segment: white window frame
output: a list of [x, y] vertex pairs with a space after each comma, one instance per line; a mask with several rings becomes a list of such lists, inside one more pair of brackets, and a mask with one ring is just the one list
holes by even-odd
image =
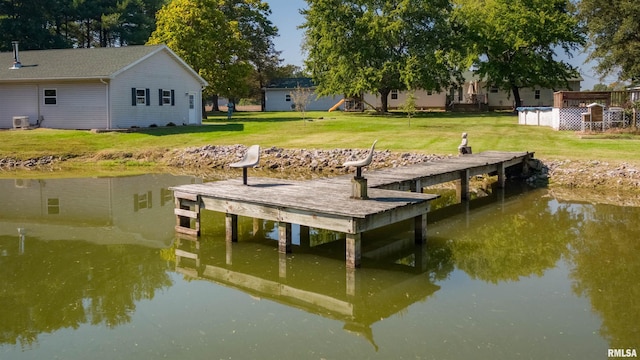
[[136, 88], [136, 105], [139, 106], [143, 105], [146, 106], [146, 88]]
[[290, 102], [291, 100], [291, 96], [290, 94], [286, 94], [285, 96], [285, 100], [286, 102]]
[[[46, 106], [54, 106], [58, 104], [57, 97], [57, 88], [44, 88], [43, 91], [43, 104]], [[52, 91], [55, 93], [52, 95], [47, 95], [47, 92], [49, 92]], [[53, 99], [53, 103], [49, 103], [46, 101]]]
[[499, 89], [497, 86], [491, 86], [489, 92], [492, 93], [498, 93]]
[[391, 99], [393, 100], [397, 100], [398, 98], [398, 90], [391, 90]]
[[537, 90], [534, 90], [534, 99], [535, 99], [539, 100], [541, 97], [541, 91], [539, 89], [535, 89]]
[[162, 89], [162, 104], [165, 105], [171, 105], [171, 90], [169, 89]]

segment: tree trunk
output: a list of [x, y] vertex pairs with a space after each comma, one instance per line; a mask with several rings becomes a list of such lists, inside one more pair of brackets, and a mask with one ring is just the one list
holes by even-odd
[[522, 106], [521, 97], [520, 99], [519, 91], [519, 87], [512, 83], [511, 85], [512, 91], [514, 97], [515, 103], [515, 107], [513, 110], [515, 111], [517, 108]]
[[206, 120], [207, 118], [206, 107], [205, 109], [206, 102], [204, 96], [202, 96], [201, 99], [202, 118], [202, 120]]
[[379, 92], [381, 96], [381, 112], [385, 113], [388, 112], [388, 97], [391, 90], [389, 89], [379, 89]]
[[219, 98], [218, 94], [213, 94], [212, 97], [212, 112], [219, 112], [219, 103], [218, 105]]

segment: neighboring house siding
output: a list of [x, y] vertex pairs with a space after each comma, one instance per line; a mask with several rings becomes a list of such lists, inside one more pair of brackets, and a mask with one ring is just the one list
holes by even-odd
[[[414, 92], [415, 100], [415, 106], [417, 110], [436, 109], [444, 109], [446, 101], [446, 92], [431, 92], [431, 94], [424, 90], [417, 90]], [[393, 99], [391, 92], [388, 97], [388, 109], [390, 110], [399, 109], [403, 107], [408, 97], [408, 91], [397, 91], [397, 99]], [[381, 99], [379, 94], [365, 94], [364, 99], [366, 102], [378, 108], [382, 107]], [[369, 107], [366, 104], [365, 108]]]
[[[164, 52], [159, 52], [121, 73], [110, 82], [110, 93], [112, 117], [112, 128], [148, 127], [153, 124], [160, 126], [165, 126], [169, 123], [180, 125], [189, 123], [189, 108], [188, 93], [195, 93], [196, 125], [201, 123], [201, 84], [185, 69]], [[132, 105], [132, 88], [149, 89], [149, 105]], [[159, 89], [173, 90], [173, 104], [159, 105]]]
[[[293, 99], [289, 96], [295, 89], [265, 89], [265, 96], [266, 102], [265, 107], [265, 111], [295, 111]], [[314, 92], [312, 93], [306, 109], [308, 111], [327, 111], [341, 100], [343, 99], [343, 96], [324, 96], [317, 98]], [[290, 102], [286, 100], [290, 98]]]
[[[41, 126], [47, 128], [70, 129], [82, 129], [107, 128], [108, 116], [106, 102], [106, 85], [97, 81], [94, 83], [55, 83], [41, 84], [38, 86], [40, 115], [44, 118]], [[45, 104], [45, 90], [55, 90], [55, 104]]]
[[13, 116], [28, 116], [31, 124], [36, 124], [38, 116], [38, 92], [36, 84], [26, 85], [12, 85], [0, 84], [0, 128], [13, 128]]

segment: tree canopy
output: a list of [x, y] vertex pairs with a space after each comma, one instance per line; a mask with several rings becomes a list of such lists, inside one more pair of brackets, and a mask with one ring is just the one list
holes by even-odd
[[616, 73], [620, 81], [640, 82], [640, 2], [633, 0], [620, 0], [616, 1], [602, 0], [582, 0], [579, 4], [580, 14], [587, 27], [591, 46], [593, 50], [589, 59], [598, 61], [597, 71], [604, 76]]
[[234, 92], [244, 91], [237, 86], [246, 86], [244, 81], [251, 71], [251, 67], [245, 60], [251, 44], [241, 36], [237, 21], [230, 21], [222, 10], [223, 0], [172, 0], [157, 13], [156, 29], [149, 40], [148, 44], [157, 44], [164, 43], [175, 52], [206, 80], [209, 82], [210, 91], [214, 93], [232, 97]]
[[519, 88], [539, 86], [553, 89], [567, 86], [567, 80], [578, 75], [576, 69], [565, 61], [558, 60], [556, 50], [564, 51], [567, 56], [572, 56], [571, 52], [579, 49], [585, 42], [585, 36], [576, 16], [572, 3], [568, 0], [456, 0], [455, 19], [465, 26], [467, 40], [472, 51], [473, 61], [479, 75], [488, 79], [490, 85], [512, 92], [516, 106], [521, 106]]
[[301, 11], [306, 20], [302, 27], [305, 31], [306, 65], [318, 86], [317, 91], [319, 95], [342, 94], [355, 97], [363, 92], [377, 92], [381, 95], [383, 111], [387, 111], [387, 97], [391, 90], [418, 87], [430, 90], [438, 90], [449, 85], [457, 68], [453, 49], [459, 43], [452, 40], [456, 33], [449, 20], [451, 5], [447, 0], [424, 1], [412, 0], [393, 1], [369, 0], [307, 0], [308, 8]]
[[11, 50], [11, 41], [15, 40], [20, 41], [21, 48], [27, 50], [78, 47], [100, 47], [144, 44], [155, 27], [155, 14], [166, 0], [0, 0], [0, 51]]

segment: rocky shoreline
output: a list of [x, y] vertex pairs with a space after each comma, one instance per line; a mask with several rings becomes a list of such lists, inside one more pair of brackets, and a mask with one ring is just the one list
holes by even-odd
[[[245, 145], [206, 145], [206, 146], [148, 152], [138, 154], [110, 152], [104, 152], [93, 155], [90, 159], [47, 156], [34, 159], [20, 160], [8, 158], [0, 159], [0, 171], [54, 169], [66, 161], [86, 161], [97, 162], [117, 159], [131, 161], [152, 162], [158, 165], [180, 170], [181, 173], [188, 173], [205, 177], [211, 173], [227, 169], [229, 164], [241, 159], [246, 149]], [[640, 169], [630, 164], [622, 162], [615, 164], [594, 160], [584, 161], [570, 160], [538, 159], [530, 165], [534, 171], [527, 181], [534, 186], [545, 186], [549, 185], [575, 189], [623, 190], [640, 192]], [[256, 171], [283, 174], [296, 177], [313, 177], [345, 174], [349, 170], [342, 167], [342, 163], [350, 159], [362, 158], [368, 153], [368, 149], [334, 149], [330, 150], [304, 149], [287, 149], [273, 147], [262, 149], [260, 164]], [[452, 154], [448, 155], [392, 152], [388, 150], [380, 150], [375, 152], [370, 169], [402, 166], [457, 156]]]

